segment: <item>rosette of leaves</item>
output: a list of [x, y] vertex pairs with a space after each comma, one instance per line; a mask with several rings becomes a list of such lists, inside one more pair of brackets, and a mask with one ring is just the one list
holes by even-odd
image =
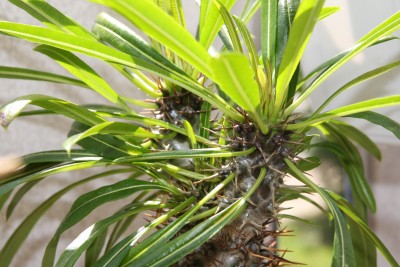
[[[187, 31], [183, 8], [180, 0], [93, 0], [114, 10], [140, 30], [140, 35], [118, 19], [104, 13], [98, 15], [92, 30], [88, 30], [43, 0], [9, 0], [44, 24], [40, 27], [5, 21], [0, 21], [0, 33], [38, 44], [35, 50], [54, 60], [72, 74], [73, 78], [37, 70], [0, 66], [1, 78], [37, 80], [77, 86], [94, 91], [109, 101], [109, 105], [79, 105], [51, 96], [34, 94], [22, 96], [1, 106], [1, 124], [6, 128], [16, 117], [49, 114], [63, 115], [74, 121], [62, 150], [37, 152], [24, 157], [24, 168], [0, 181], [0, 200], [9, 217], [27, 191], [44, 178], [61, 172], [105, 166], [111, 169], [67, 186], [42, 203], [20, 224], [1, 250], [0, 262], [7, 267], [37, 221], [59, 198], [78, 185], [117, 173], [125, 174], [125, 178], [113, 184], [85, 193], [74, 202], [49, 242], [43, 257], [43, 266], [73, 266], [84, 252], [86, 266], [277, 266], [291, 264], [277, 247], [277, 237], [285, 233], [280, 227], [280, 205], [287, 200], [300, 198], [311, 201], [306, 194], [319, 194], [327, 204], [327, 212], [333, 221], [334, 235], [332, 266], [376, 266], [375, 254], [377, 248], [392, 266], [400, 266], [367, 224], [367, 213], [376, 209], [374, 197], [363, 172], [363, 164], [356, 145], [363, 147], [375, 157], [380, 158], [379, 148], [367, 137], [341, 117], [352, 117], [382, 126], [400, 137], [399, 125], [391, 119], [370, 110], [400, 104], [400, 95], [376, 98], [326, 111], [325, 107], [339, 94], [362, 82], [396, 68], [400, 60], [372, 70], [344, 84], [312, 113], [299, 113], [298, 108], [324, 81], [343, 65], [367, 48], [396, 38], [390, 35], [400, 28], [400, 13], [394, 14], [363, 37], [352, 47], [320, 65], [305, 76], [300, 76], [300, 60], [316, 23], [337, 11], [338, 7], [326, 7], [323, 0], [293, 1], [270, 0], [248, 1], [240, 16], [230, 14], [235, 0], [198, 0], [199, 20], [196, 37]], [[352, 204], [336, 193], [315, 184], [305, 173], [317, 167], [320, 160], [312, 154], [315, 147], [331, 151], [336, 155], [349, 176], [353, 199]], [[115, 90], [90, 66], [78, 56], [90, 56], [112, 66], [153, 100], [138, 100], [127, 97]], [[86, 229], [56, 258], [57, 245], [64, 232], [106, 203], [120, 199], [131, 199], [130, 203]], [[261, 52], [258, 51], [246, 24], [261, 8]], [[133, 232], [129, 227], [142, 211], [153, 214], [148, 223]], [[290, 173], [305, 185], [293, 188], [284, 184], [283, 178]], [[133, 105], [153, 109], [148, 117], [135, 112]], [[218, 39], [223, 41], [218, 53], [209, 53]], [[24, 108], [30, 105], [37, 106], [39, 110], [29, 111]], [[310, 156], [304, 159], [299, 154], [306, 150]]]

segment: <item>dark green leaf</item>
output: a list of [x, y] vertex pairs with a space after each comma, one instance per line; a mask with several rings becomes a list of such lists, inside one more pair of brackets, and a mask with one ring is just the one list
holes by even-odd
[[16, 79], [33, 80], [51, 82], [72, 85], [82, 87], [89, 87], [85, 83], [79, 80], [60, 75], [57, 74], [29, 69], [21, 68], [14, 67], [0, 66], [0, 78]]
[[350, 234], [348, 228], [348, 223], [342, 214], [336, 203], [328, 193], [322, 188], [318, 186], [307, 177], [289, 160], [285, 158], [285, 162], [289, 168], [292, 174], [300, 181], [312, 189], [320, 195], [323, 199], [327, 205], [333, 216], [334, 220], [335, 229], [334, 236], [334, 252], [333, 256], [332, 267], [355, 267], [355, 263], [353, 246]]
[[374, 124], [379, 125], [383, 127], [394, 134], [399, 140], [400, 138], [400, 124], [397, 122], [393, 120], [388, 117], [378, 113], [370, 111], [364, 111], [366, 112], [362, 112], [349, 115], [349, 117], [357, 118], [366, 120]]

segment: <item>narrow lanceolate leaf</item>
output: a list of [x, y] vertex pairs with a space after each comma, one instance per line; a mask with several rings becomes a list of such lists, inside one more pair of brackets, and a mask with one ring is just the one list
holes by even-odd
[[131, 169], [119, 169], [105, 172], [83, 179], [68, 186], [62, 189], [53, 195], [41, 204], [29, 215], [25, 218], [5, 244], [0, 253], [0, 262], [6, 266], [9, 266], [13, 258], [18, 251], [20, 247], [31, 231], [38, 221], [53, 204], [64, 195], [76, 187], [80, 185], [95, 179], [110, 175], [123, 173], [134, 171]]
[[285, 49], [283, 53], [278, 73], [276, 87], [276, 92], [275, 109], [273, 113], [272, 119], [275, 120], [280, 112], [281, 112], [286, 100], [290, 81], [297, 68], [317, 20], [325, 0], [311, 0], [309, 1], [302, 1], [296, 13]]
[[83, 82], [79, 80], [64, 76], [52, 73], [41, 71], [23, 68], [0, 66], [0, 78], [15, 79], [42, 81], [57, 83], [77, 86], [82, 87], [88, 87], [88, 85]]
[[276, 37], [277, 29], [276, 25], [277, 21], [277, 10], [278, 0], [261, 0], [261, 49], [263, 64], [268, 61], [273, 67], [273, 71], [275, 68], [275, 59]]
[[147, 138], [154, 138], [156, 139], [161, 138], [165, 138], [166, 136], [159, 134], [155, 134], [144, 129], [136, 125], [122, 122], [105, 122], [96, 125], [81, 133], [70, 136], [64, 143], [64, 148], [69, 152], [74, 145], [84, 139], [94, 135], [101, 134], [106, 134], [119, 135], [138, 138], [140, 140]]
[[[209, 218], [192, 229], [182, 234], [176, 238], [164, 244], [159, 244], [156, 248], [144, 252], [142, 257], [135, 260], [127, 261], [122, 265], [123, 267], [144, 266], [155, 266], [160, 267], [165, 266], [169, 266], [177, 261], [203, 244], [221, 230], [225, 226], [228, 224], [246, 208], [247, 202], [250, 197], [265, 178], [266, 170], [264, 167], [260, 172], [260, 173], [255, 183], [245, 196], [240, 198], [231, 205], [219, 213]], [[236, 175], [233, 172], [226, 180], [231, 179]], [[209, 196], [213, 195], [210, 191]], [[204, 198], [201, 202], [205, 202]], [[200, 203], [195, 206], [200, 206]], [[213, 191], [217, 191], [215, 188]]]
[[289, 34], [291, 30], [293, 21], [301, 0], [279, 0], [277, 10], [277, 28], [279, 29], [276, 34], [276, 44], [275, 48], [276, 52], [275, 53], [276, 57], [274, 69], [279, 69], [279, 67], [282, 57], [284, 51], [288, 40]]
[[108, 251], [98, 261], [94, 267], [105, 267], [120, 266], [122, 262], [126, 259], [128, 254], [132, 252], [133, 255], [138, 256], [143, 253], [152, 249], [152, 247], [164, 242], [163, 239], [168, 239], [175, 234], [180, 228], [171, 230], [171, 228], [176, 228], [175, 225], [182, 217], [169, 224], [165, 227], [145, 239], [141, 243], [134, 247], [140, 238], [151, 230], [157, 227], [186, 208], [194, 202], [197, 199], [193, 196], [180, 203], [175, 208], [171, 209], [149, 223], [144, 227], [142, 227], [132, 234], [122, 240]]
[[169, 266], [177, 261], [201, 245], [208, 240], [241, 213], [246, 206], [246, 202], [242, 199], [240, 199], [226, 209], [201, 223], [189, 231], [181, 235], [177, 238], [165, 244], [154, 249], [138, 260], [122, 265], [123, 267], [144, 266], [160, 267]]
[[337, 6], [329, 6], [327, 7], [323, 7], [319, 15], [319, 20], [322, 20], [332, 15], [341, 10], [341, 8]]
[[312, 189], [320, 195], [324, 200], [333, 216], [334, 224], [335, 228], [334, 235], [333, 259], [331, 267], [355, 267], [355, 263], [354, 256], [353, 246], [350, 233], [349, 234], [348, 224], [345, 218], [342, 214], [341, 211], [334, 200], [332, 198], [324, 189], [318, 186], [313, 182], [306, 176], [289, 160], [285, 159], [285, 162], [294, 176], [300, 181]]
[[101, 13], [96, 18], [95, 24], [92, 30], [101, 41], [123, 52], [150, 62], [166, 69], [178, 72], [183, 72], [151, 46], [141, 37], [128, 27], [116, 19], [105, 13]]
[[251, 148], [247, 150], [243, 151], [233, 151], [235, 152], [220, 149], [218, 148], [206, 148], [202, 149], [180, 150], [173, 151], [173, 150], [157, 152], [146, 153], [139, 155], [121, 158], [114, 161], [114, 162], [119, 163], [139, 162], [146, 161], [154, 160], [156, 161], [161, 160], [185, 158], [195, 158], [208, 157], [212, 158], [225, 157], [232, 157], [242, 155], [246, 155], [250, 154], [254, 152], [255, 148]]
[[392, 96], [385, 97], [372, 99], [341, 107], [321, 114], [299, 123], [288, 125], [287, 129], [298, 129], [310, 126], [319, 124], [323, 122], [328, 121], [335, 118], [347, 116], [357, 113], [368, 111], [379, 108], [387, 107], [391, 106], [400, 105], [400, 95], [396, 95]]
[[347, 137], [362, 147], [377, 159], [380, 160], [381, 158], [381, 154], [379, 149], [375, 143], [366, 135], [361, 131], [355, 127], [351, 125], [341, 121], [332, 121], [332, 123], [338, 130], [341, 134]]
[[108, 0], [95, 0], [95, 2], [111, 7], [123, 15], [145, 33], [165, 46], [205, 75], [211, 77], [209, 70], [208, 63], [210, 60], [210, 56], [207, 51], [197, 42], [191, 34], [170, 16], [167, 14], [151, 0], [144, 0], [140, 1], [132, 0], [116, 0], [112, 1]]
[[[84, 150], [107, 159], [115, 159], [131, 155], [135, 155], [148, 151], [140, 146], [126, 141], [110, 134], [95, 134], [97, 135], [92, 135], [80, 140], [76, 143], [84, 149]], [[71, 127], [70, 132], [67, 134], [70, 136], [76, 135], [79, 139], [80, 134], [84, 133], [90, 129], [90, 127], [86, 125], [79, 122], [75, 121]]]
[[212, 69], [215, 77], [215, 80], [218, 84], [223, 92], [229, 96], [234, 102], [244, 110], [248, 112], [262, 130], [267, 131], [261, 117], [260, 106], [260, 90], [255, 80], [256, 79], [255, 74], [252, 70], [249, 61], [245, 55], [233, 53], [225, 53], [227, 54], [222, 54], [218, 57], [213, 59]]
[[358, 84], [363, 82], [381, 75], [391, 70], [400, 66], [400, 61], [396, 61], [396, 62], [391, 63], [373, 70], [367, 72], [361, 75], [347, 83], [336, 91], [314, 112], [314, 115], [319, 113], [336, 97], [341, 93], [349, 89]]
[[147, 266], [142, 264], [142, 260], [146, 262], [153, 260], [149, 255], [158, 247], [164, 244], [180, 230], [193, 216], [203, 205], [213, 197], [235, 177], [235, 173], [231, 173], [225, 180], [221, 182], [216, 186], [202, 199], [199, 202], [173, 222], [169, 224], [165, 227], [152, 235], [137, 246], [132, 248], [128, 256], [125, 260], [124, 265], [129, 265], [136, 264], [136, 266]]
[[127, 217], [147, 210], [156, 210], [160, 209], [165, 208], [166, 205], [161, 203], [157, 201], [149, 201], [147, 202], [136, 202], [128, 205], [121, 210], [110, 216], [104, 219], [99, 221], [87, 228], [77, 237], [68, 246], [62, 253], [56, 265], [61, 267], [74, 266], [74, 265], [84, 251], [92, 245], [96, 238], [103, 234], [107, 230], [109, 226], [117, 222], [122, 220]]
[[110, 162], [100, 161], [95, 161], [77, 162], [67, 163], [60, 165], [53, 166], [49, 166], [46, 168], [40, 168], [36, 171], [35, 169], [31, 171], [26, 174], [20, 175], [16, 175], [6, 180], [0, 181], [0, 198], [18, 186], [22, 184], [49, 176], [55, 174], [76, 170], [86, 169], [91, 168], [98, 167], [102, 166], [103, 167], [110, 164]]
[[177, 85], [182, 87], [192, 92], [201, 97], [206, 101], [210, 102], [213, 106], [217, 107], [223, 112], [234, 119], [240, 121], [244, 120], [243, 116], [230, 106], [220, 97], [187, 76], [177, 73], [173, 73], [141, 59], [127, 54], [95, 41], [73, 35], [50, 29], [22, 24], [0, 21], [0, 33], [11, 35], [23, 39], [33, 42], [44, 44], [74, 52], [83, 54], [109, 62], [120, 64], [131, 68], [146, 71], [173, 82]]
[[[200, 32], [199, 41], [202, 46], [207, 50], [209, 49], [215, 39], [223, 24], [223, 20], [217, 8], [213, 3], [213, 0], [209, 0], [205, 1], [201, 1], [200, 28]], [[219, 2], [229, 11], [237, 0], [223, 0]]]
[[400, 28], [400, 11], [390, 17], [372, 30], [358, 41], [355, 46], [351, 48], [349, 53], [347, 53], [332, 65], [325, 71], [320, 75], [311, 83], [294, 103], [286, 109], [285, 114], [286, 115], [290, 114], [296, 108], [323, 82], [331, 75], [343, 65], [352, 59], [364, 50], [378, 41], [382, 38], [388, 36]]
[[335, 201], [336, 203], [346, 216], [352, 220], [359, 229], [363, 231], [365, 235], [367, 235], [374, 244], [392, 267], [396, 267], [400, 266], [399, 264], [393, 256], [382, 242], [374, 233], [368, 226], [357, 214], [351, 206], [345, 199], [338, 195], [330, 191], [329, 193]]
[[242, 46], [236, 28], [234, 21], [232, 16], [226, 8], [219, 0], [213, 0], [213, 2], [217, 7], [223, 19], [225, 25], [228, 32], [229, 38], [231, 40], [234, 50], [235, 51], [239, 53], [243, 52]]
[[157, 190], [170, 191], [168, 187], [155, 183], [132, 179], [126, 179], [114, 184], [105, 186], [87, 193], [81, 196], [75, 201], [70, 210], [61, 223], [52, 239], [48, 245], [43, 259], [42, 266], [53, 266], [58, 241], [62, 233], [73, 226], [78, 223], [96, 208], [106, 203], [129, 197], [138, 192], [145, 190]]
[[53, 29], [57, 29], [67, 33], [87, 38], [93, 38], [93, 35], [85, 28], [70, 18], [68, 17], [45, 1], [35, 0], [9, 0], [10, 2], [29, 13], [32, 16], [47, 26]]
[[56, 61], [63, 67], [76, 77], [82, 81], [86, 84], [92, 89], [107, 99], [111, 102], [117, 104], [122, 102], [117, 92], [115, 92], [107, 82], [97, 73], [88, 65], [79, 58], [72, 53], [64, 50], [45, 45], [40, 45], [34, 49], [39, 52], [48, 56]]
[[67, 101], [52, 97], [43, 95], [29, 95], [27, 96], [20, 97], [0, 108], [0, 123], [3, 127], [7, 127], [11, 122], [14, 119], [19, 115], [26, 106], [30, 104], [38, 106], [55, 113], [60, 114], [73, 119], [81, 122], [85, 124], [92, 125], [106, 121], [94, 113], [83, 107], [79, 106]]
[[399, 139], [400, 139], [400, 124], [397, 122], [393, 120], [388, 117], [378, 113], [370, 111], [365, 111], [367, 112], [362, 112], [349, 115], [349, 117], [357, 118], [366, 120], [374, 124], [381, 126], [387, 130], [391, 132]]

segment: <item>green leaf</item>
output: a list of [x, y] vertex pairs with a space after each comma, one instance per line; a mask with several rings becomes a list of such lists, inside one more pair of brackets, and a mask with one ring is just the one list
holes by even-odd
[[191, 64], [194, 67], [207, 76], [212, 77], [210, 75], [208, 63], [211, 57], [208, 53], [193, 37], [190, 33], [171, 17], [167, 14], [151, 0], [144, 0], [140, 1], [130, 0], [116, 0], [112, 1], [108, 0], [95, 0], [93, 1], [107, 6], [115, 10], [126, 17], [130, 21], [143, 31], [147, 35], [164, 45], [184, 60]]
[[279, 68], [283, 53], [287, 44], [288, 39], [292, 26], [293, 21], [301, 0], [279, 0], [277, 8], [277, 23], [276, 27], [279, 29], [276, 33], [276, 44], [275, 48], [276, 52], [275, 53], [276, 57], [274, 69], [279, 69]]
[[390, 118], [378, 113], [370, 111], [364, 111], [366, 112], [355, 113], [348, 116], [350, 117], [357, 118], [366, 120], [374, 124], [381, 126], [391, 132], [399, 139], [400, 139], [400, 124], [397, 122], [391, 119]]
[[47, 247], [45, 253], [42, 264], [42, 266], [53, 266], [57, 244], [62, 233], [73, 226], [78, 223], [97, 207], [109, 202], [114, 201], [132, 196], [135, 192], [139, 192], [143, 190], [159, 190], [170, 191], [169, 188], [155, 183], [132, 179], [126, 179], [114, 184], [105, 186], [87, 193], [79, 197], [73, 204], [70, 210], [63, 220]]
[[48, 3], [47, 1], [39, 0], [9, 0], [10, 2], [29, 13], [33, 17], [40, 21], [47, 26], [53, 29], [61, 30], [62, 31], [71, 34], [91, 39], [94, 36], [88, 30], [70, 18], [66, 16]]
[[78, 186], [82, 184], [98, 178], [115, 174], [127, 172], [131, 172], [133, 169], [119, 169], [105, 172], [88, 177], [72, 184], [62, 189], [47, 199], [28, 215], [21, 223], [6, 242], [0, 253], [0, 260], [3, 265], [9, 266], [16, 253], [18, 252], [20, 247], [40, 218], [42, 218], [45, 212], [59, 199], [68, 192]]
[[[91, 153], [101, 156], [108, 159], [115, 159], [128, 156], [128, 155], [142, 153], [147, 150], [137, 145], [132, 144], [128, 144], [126, 141], [119, 139], [115, 136], [107, 134], [89, 135], [86, 139], [76, 140], [79, 146], [80, 146]], [[75, 135], [72, 139], [67, 139], [66, 143], [67, 142], [71, 142], [71, 146], [75, 138], [79, 139], [81, 133], [84, 137], [86, 131], [90, 131], [88, 126], [84, 124], [78, 122], [74, 122], [69, 133], [69, 136]], [[68, 149], [69, 144], [66, 144]], [[93, 127], [96, 129], [96, 126]]]
[[391, 96], [378, 98], [376, 98], [356, 103], [345, 106], [326, 112], [314, 117], [312, 117], [304, 121], [294, 124], [288, 125], [287, 128], [291, 130], [296, 129], [300, 129], [309, 126], [314, 126], [327, 121], [331, 120], [335, 118], [347, 116], [357, 113], [368, 111], [374, 109], [392, 106], [400, 104], [400, 95]]
[[[364, 174], [364, 167], [362, 158], [359, 152], [356, 147], [352, 144], [347, 136], [337, 128], [331, 126], [331, 123], [327, 123], [318, 127], [324, 134], [338, 149], [332, 150], [338, 157], [344, 168], [348, 174], [350, 180], [354, 201], [359, 201], [366, 205], [372, 212], [376, 212], [376, 202], [371, 188], [368, 181]], [[364, 209], [364, 206], [359, 208]]]
[[158, 267], [169, 266], [177, 261], [201, 245], [208, 240], [241, 213], [246, 206], [246, 202], [241, 198], [224, 210], [201, 223], [197, 225], [192, 229], [169, 242], [150, 251], [144, 256], [134, 261], [123, 264], [124, 267], [131, 266], [129, 267], [138, 266], [151, 266]]
[[241, 42], [238, 35], [234, 21], [232, 16], [227, 9], [219, 0], [213, 0], [213, 2], [217, 7], [228, 31], [228, 34], [233, 46], [235, 52], [240, 53], [244, 52], [243, 51], [242, 47]]
[[136, 214], [148, 210], [155, 210], [164, 208], [166, 205], [156, 201], [150, 201], [148, 202], [138, 202], [130, 204], [126, 206], [122, 209], [111, 216], [108, 217], [99, 221], [87, 228], [76, 237], [68, 246], [62, 253], [60, 257], [57, 262], [56, 266], [65, 267], [74, 265], [80, 256], [95, 240], [98, 237], [107, 230], [109, 226], [131, 215]]
[[131, 247], [145, 234], [181, 211], [190, 205], [195, 201], [195, 197], [192, 196], [187, 199], [174, 208], [154, 220], [144, 227], [140, 228], [139, 230], [125, 238], [110, 250], [96, 263], [95, 267], [101, 267], [106, 266], [110, 267], [115, 266], [120, 266], [124, 259], [127, 258], [128, 253], [138, 256], [152, 248], [154, 246], [159, 244], [174, 235], [181, 228], [176, 228], [175, 225], [182, 219], [178, 219], [153, 234], [135, 247]]
[[[157, 242], [157, 246], [155, 249], [151, 250], [146, 247], [146, 251], [142, 252], [142, 256], [131, 259], [127, 258], [127, 259], [122, 266], [126, 267], [127, 266], [169, 266], [197, 248], [218, 232], [229, 223], [245, 209], [248, 200], [265, 178], [267, 172], [265, 168], [262, 168], [256, 182], [244, 197], [240, 198], [228, 207], [219, 213], [209, 218], [188, 231], [180, 235], [176, 238], [166, 243]], [[195, 207], [199, 207], [207, 201], [211, 197], [216, 194], [219, 190], [233, 179], [236, 175], [233, 172], [231, 175], [216, 187], [204, 198]], [[191, 213], [194, 214], [193, 209], [192, 209], [176, 221], [182, 220], [182, 217]]]
[[107, 99], [111, 102], [117, 104], [121, 104], [122, 106], [126, 106], [120, 98], [119, 94], [113, 90], [109, 84], [97, 73], [88, 65], [72, 53], [64, 50], [45, 45], [38, 45], [34, 50], [39, 52], [48, 56], [54, 60], [76, 77], [82, 81], [86, 84], [92, 89]]
[[306, 46], [316, 23], [325, 0], [311, 0], [309, 1], [302, 1], [297, 10], [289, 35], [288, 41], [282, 56], [277, 78], [276, 89], [275, 109], [272, 115], [272, 120], [275, 121], [282, 109], [286, 100], [290, 81], [297, 68]]
[[0, 21], [0, 33], [11, 35], [23, 39], [33, 42], [45, 44], [62, 49], [83, 54], [109, 62], [120, 64], [132, 68], [147, 71], [172, 82], [178, 86], [180, 86], [201, 97], [234, 119], [240, 121], [244, 120], [243, 116], [229, 105], [220, 97], [215, 94], [189, 77], [178, 73], [172, 73], [155, 65], [143, 60], [124, 53], [95, 41], [49, 29], [33, 26], [15, 23]]
[[233, 157], [242, 155], [246, 155], [250, 154], [255, 151], [256, 147], [254, 147], [244, 151], [229, 151], [216, 148], [193, 149], [187, 150], [173, 150], [156, 152], [146, 153], [144, 154], [117, 159], [113, 162], [118, 163], [125, 163], [146, 161], [159, 160], [165, 160], [185, 158], [191, 158], [214, 157]]
[[142, 59], [165, 68], [165, 69], [183, 73], [181, 69], [176, 66], [147, 43], [139, 35], [116, 19], [105, 13], [100, 13], [96, 18], [95, 24], [92, 30], [98, 37], [103, 42], [119, 50], [128, 54]]
[[336, 203], [328, 193], [322, 188], [318, 186], [307, 177], [289, 160], [285, 158], [285, 162], [294, 176], [300, 181], [312, 189], [320, 195], [323, 199], [327, 205], [333, 216], [334, 220], [335, 229], [334, 236], [334, 252], [333, 256], [332, 267], [355, 267], [355, 263], [354, 256], [353, 246], [350, 234], [348, 228], [348, 224], [346, 220], [342, 214]]
[[[71, 150], [72, 146], [84, 139], [98, 134], [111, 134], [112, 136], [121, 135], [125, 135], [131, 137], [136, 137], [140, 140], [147, 138], [152, 138], [157, 139], [162, 138], [166, 138], [167, 136], [160, 134], [155, 134], [144, 129], [136, 125], [122, 122], [105, 122], [96, 125], [88, 129], [83, 132], [69, 137], [64, 143], [64, 147], [67, 151]], [[145, 149], [138, 149], [136, 150], [127, 151], [134, 154], [141, 153]]]
[[338, 195], [333, 193], [334, 192], [329, 192], [331, 196], [335, 201], [344, 214], [354, 222], [357, 227], [365, 233], [375, 245], [391, 266], [396, 267], [400, 266], [396, 260], [386, 247], [382, 242], [374, 233], [368, 226], [356, 213], [352, 208], [350, 204], [344, 199]]
[[320, 111], [324, 109], [336, 96], [348, 89], [360, 83], [376, 77], [381, 75], [395, 68], [400, 66], [400, 61], [395, 61], [397, 62], [394, 62], [378, 68], [365, 73], [352, 80], [341, 87], [330, 96], [313, 114], [314, 115], [320, 113]]
[[276, 51], [275, 53], [276, 45], [277, 23], [277, 10], [278, 0], [261, 0], [261, 52], [264, 66], [268, 60], [274, 71], [275, 67], [275, 59]]
[[381, 158], [381, 153], [379, 149], [375, 143], [366, 135], [361, 131], [355, 127], [351, 125], [344, 122], [338, 121], [331, 121], [341, 134], [347, 137], [362, 147], [377, 159], [380, 160]]
[[55, 113], [63, 115], [85, 124], [92, 125], [106, 121], [94, 113], [83, 107], [64, 100], [48, 96], [36, 94], [34, 95], [29, 95], [20, 97], [1, 107], [0, 112], [0, 123], [3, 127], [7, 127], [11, 122], [15, 118], [19, 115], [22, 110], [29, 104], [38, 106]]
[[[299, 89], [310, 79], [317, 74], [321, 72], [321, 73], [326, 71], [332, 66], [339, 61], [345, 56], [358, 47], [353, 47], [336, 55], [318, 66], [301, 80], [297, 85], [297, 89]], [[400, 38], [392, 36], [388, 36], [390, 37], [385, 37], [381, 38], [369, 46], [370, 47], [387, 42], [393, 40], [399, 40]]]
[[77, 86], [82, 87], [89, 87], [85, 83], [79, 80], [60, 75], [52, 73], [41, 71], [34, 70], [23, 68], [0, 66], [0, 78], [15, 79], [31, 80], [51, 82]]
[[266, 133], [266, 125], [263, 123], [260, 112], [260, 91], [255, 80], [255, 74], [252, 70], [249, 61], [245, 55], [234, 53], [225, 53], [213, 59], [211, 67], [216, 78], [215, 80], [218, 84], [223, 92], [228, 95], [231, 99], [243, 109], [248, 112], [262, 130]]
[[[205, 1], [201, 1], [200, 7], [201, 7], [199, 28], [200, 32], [199, 41], [204, 48], [208, 50], [212, 44], [221, 28], [223, 24], [223, 20], [217, 8], [213, 3], [212, 0]], [[236, 1], [237, 0], [222, 0], [221, 3], [227, 10], [230, 10]]]
[[319, 15], [319, 20], [322, 20], [337, 12], [341, 10], [341, 8], [337, 6], [329, 6], [327, 7], [323, 7]]
[[75, 162], [65, 163], [61, 165], [52, 166], [44, 165], [44, 169], [41, 166], [37, 169], [33, 169], [21, 175], [17, 175], [5, 180], [0, 181], [0, 198], [15, 188], [19, 185], [38, 179], [40, 179], [50, 175], [77, 170], [92, 168], [97, 167], [103, 167], [111, 164], [105, 161], [100, 161], [94, 160], [96, 161]]
[[332, 65], [314, 80], [303, 92], [295, 102], [285, 110], [285, 115], [288, 115], [293, 112], [296, 107], [302, 103], [315, 89], [331, 75], [343, 65], [352, 59], [364, 50], [372, 45], [378, 41], [382, 38], [388, 36], [400, 28], [400, 12], [397, 12], [372, 30], [358, 41], [355, 46], [351, 48], [349, 53], [347, 53]]

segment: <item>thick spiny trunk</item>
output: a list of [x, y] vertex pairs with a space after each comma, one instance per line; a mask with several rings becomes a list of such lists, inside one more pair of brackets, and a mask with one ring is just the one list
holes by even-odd
[[[283, 132], [266, 135], [261, 134], [252, 123], [232, 125], [228, 139], [228, 144], [232, 145], [232, 150], [244, 150], [254, 146], [258, 149], [250, 155], [233, 158], [228, 162], [224, 162], [219, 173], [223, 176], [234, 172], [236, 176], [233, 181], [220, 192], [218, 197], [219, 207], [223, 209], [245, 194], [251, 189], [260, 173], [261, 168], [267, 168], [267, 172], [262, 183], [249, 199], [247, 207], [241, 215], [225, 227], [210, 240], [178, 262], [175, 266], [190, 266], [197, 267], [220, 266], [233, 267], [244, 266], [248, 267], [255, 266], [277, 266], [284, 260], [278, 256], [276, 245], [278, 233], [276, 215], [278, 207], [275, 198], [275, 193], [281, 182], [284, 175], [283, 156], [289, 151], [283, 142], [289, 138], [289, 133]], [[190, 93], [185, 93], [174, 96], [168, 96], [159, 100], [158, 118], [181, 126], [184, 119], [191, 122], [193, 128], [198, 129], [199, 114], [202, 101], [196, 96]], [[178, 135], [175, 139], [163, 143], [164, 147], [172, 150], [189, 149], [189, 143], [186, 137]], [[194, 164], [190, 159], [174, 160], [173, 163], [183, 168], [192, 169]], [[195, 225], [188, 225], [189, 229]]]

